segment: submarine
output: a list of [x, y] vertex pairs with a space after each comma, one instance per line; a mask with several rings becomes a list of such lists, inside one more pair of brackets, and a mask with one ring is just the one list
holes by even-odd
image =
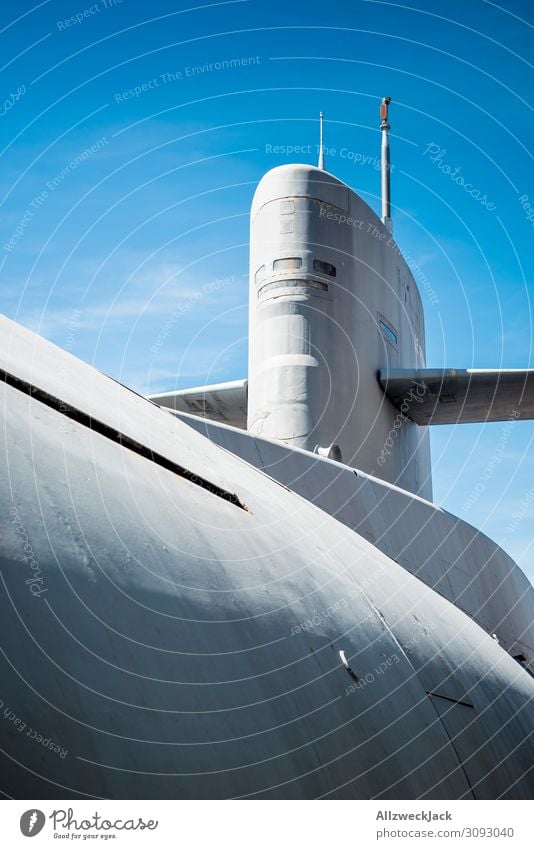
[[0, 318], [2, 447], [0, 752], [4, 795], [16, 799], [532, 799], [534, 791], [534, 589], [510, 556], [479, 530], [433, 503], [429, 429], [441, 424], [534, 419], [534, 370], [426, 368], [423, 304], [415, 277], [393, 237], [390, 194], [389, 97], [380, 105], [382, 217], [325, 167], [322, 138], [318, 165], [287, 164], [268, 171], [257, 186], [251, 206], [248, 375], [234, 381], [144, 397], [7, 318]]

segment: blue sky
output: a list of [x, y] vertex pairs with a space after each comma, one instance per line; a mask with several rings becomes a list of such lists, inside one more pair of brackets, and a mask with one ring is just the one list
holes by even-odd
[[[532, 367], [532, 224], [524, 204], [534, 204], [531, 157], [532, 111], [528, 104], [532, 83], [531, 3], [520, 0], [505, 3], [414, 1], [414, 6], [385, 2], [290, 2], [251, 0], [211, 4], [132, 0], [50, 0], [36, 4], [23, 0], [0, 11], [2, 58], [0, 113], [2, 235], [0, 269], [3, 312], [143, 393], [246, 376], [247, 339], [248, 212], [255, 186], [265, 170], [287, 161], [315, 161], [318, 110], [326, 115], [327, 167], [378, 209], [379, 175], [373, 160], [379, 154], [378, 105], [381, 95], [391, 95], [392, 189], [396, 239], [422, 269], [438, 299], [433, 303], [424, 293], [428, 365], [463, 367]], [[434, 500], [492, 535], [534, 576], [534, 422], [433, 429]], [[273, 146], [310, 146], [310, 153], [292, 155], [273, 151]], [[445, 172], [456, 169], [474, 189], [472, 197]]]

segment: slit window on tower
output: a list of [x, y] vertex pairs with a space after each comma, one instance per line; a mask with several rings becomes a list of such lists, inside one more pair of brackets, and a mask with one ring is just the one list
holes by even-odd
[[319, 273], [327, 275], [331, 277], [336, 277], [336, 267], [332, 264], [318, 259], [314, 259], [313, 264], [313, 269]]
[[302, 258], [298, 257], [288, 257], [286, 258], [281, 258], [274, 261], [273, 266], [273, 271], [279, 271], [291, 269], [300, 269], [302, 266]]
[[383, 321], [384, 320], [379, 319], [379, 323], [380, 329], [387, 340], [393, 344], [393, 345], [397, 345], [398, 339], [397, 335], [390, 326]]
[[263, 265], [256, 271], [255, 276], [255, 283], [258, 284], [262, 281], [265, 276], [265, 265]]

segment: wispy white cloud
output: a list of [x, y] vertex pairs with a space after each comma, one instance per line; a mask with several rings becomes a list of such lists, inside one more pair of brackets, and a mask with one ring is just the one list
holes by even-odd
[[192, 310], [200, 302], [204, 311], [214, 305], [223, 310], [232, 296], [231, 278], [186, 280], [178, 277], [180, 270], [165, 263], [157, 272], [147, 271], [144, 279], [136, 280], [136, 284], [143, 285], [144, 292], [139, 293], [139, 285], [135, 287], [137, 294], [133, 296], [124, 292], [106, 300], [93, 300], [91, 296], [69, 307], [64, 306], [18, 311], [16, 317], [17, 321], [32, 330], [55, 341], [62, 339], [74, 320], [78, 330], [96, 332], [111, 326], [129, 331], [133, 321], [143, 321], [147, 319], [163, 319], [173, 314]]

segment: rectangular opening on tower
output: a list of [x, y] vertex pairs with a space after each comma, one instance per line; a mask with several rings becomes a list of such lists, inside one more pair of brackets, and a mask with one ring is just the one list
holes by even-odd
[[314, 259], [313, 264], [313, 269], [319, 273], [327, 275], [331, 277], [336, 277], [336, 268], [333, 264], [318, 259]]
[[298, 269], [302, 267], [302, 258], [298, 257], [287, 257], [275, 260], [273, 264], [273, 270], [278, 271], [290, 269]]

